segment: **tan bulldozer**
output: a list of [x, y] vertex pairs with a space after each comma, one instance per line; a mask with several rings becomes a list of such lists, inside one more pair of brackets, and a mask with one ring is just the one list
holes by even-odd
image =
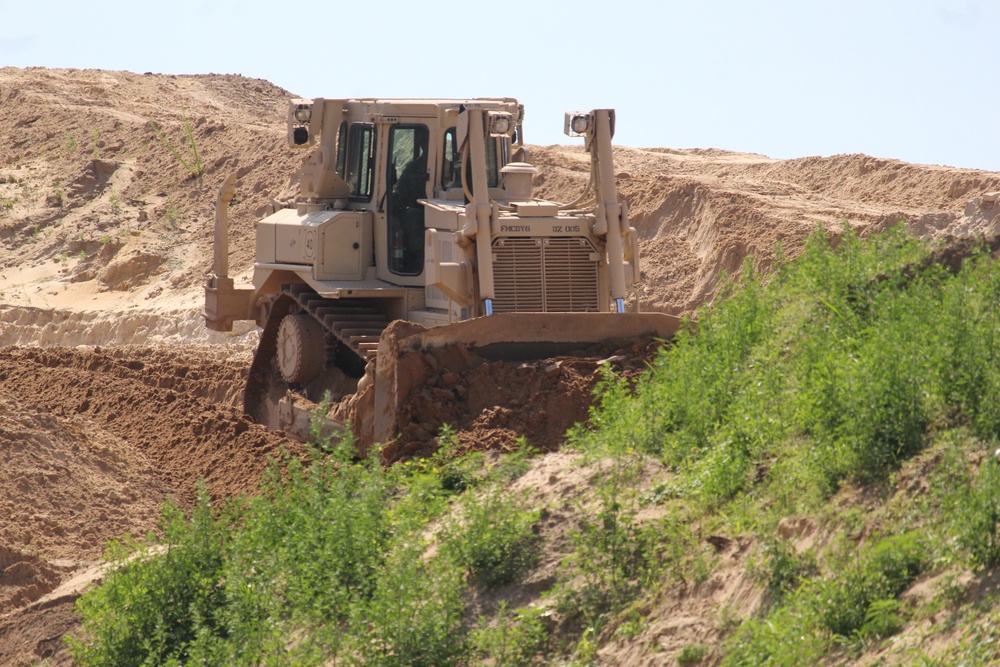
[[454, 345], [492, 359], [528, 359], [563, 353], [603, 340], [642, 337], [671, 338], [679, 324], [677, 318], [657, 313], [626, 312], [627, 288], [639, 280], [638, 237], [616, 192], [612, 154], [615, 112], [607, 109], [565, 114], [565, 133], [582, 138], [590, 154], [591, 172], [588, 186], [574, 202], [559, 203], [533, 198], [533, 178], [539, 171], [527, 162], [523, 139], [523, 107], [514, 99], [330, 99], [290, 100], [287, 117], [288, 144], [311, 149], [298, 174], [298, 193], [257, 223], [253, 287], [236, 287], [228, 275], [227, 206], [233, 195], [234, 177], [220, 189], [216, 215], [214, 275], [206, 286], [205, 323], [212, 330], [231, 331], [235, 320], [255, 320], [262, 332], [245, 391], [245, 411], [257, 421], [300, 438], [307, 436], [310, 418], [325, 392], [350, 397], [326, 416], [332, 423], [351, 418], [362, 445], [391, 440], [398, 430], [398, 407], [419, 380], [420, 366], [407, 361], [407, 355]]

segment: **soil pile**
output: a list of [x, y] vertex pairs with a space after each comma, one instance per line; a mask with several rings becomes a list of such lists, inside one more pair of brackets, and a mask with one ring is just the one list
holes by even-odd
[[[233, 75], [170, 76], [122, 72], [0, 68], [0, 345], [20, 345], [0, 350], [0, 456], [6, 470], [0, 485], [0, 664], [68, 663], [60, 638], [73, 624], [71, 606], [79, 587], [59, 588], [98, 557], [106, 539], [153, 530], [164, 497], [189, 502], [200, 477], [217, 498], [251, 490], [269, 455], [290, 444], [279, 434], [267, 432], [243, 417], [240, 397], [257, 337], [251, 325], [227, 336], [206, 332], [201, 316], [202, 284], [210, 272], [215, 195], [226, 176], [235, 173], [237, 193], [230, 210], [231, 274], [247, 283], [255, 251], [254, 224], [272, 201], [295, 191], [290, 180], [305, 155], [286, 146], [284, 118], [289, 93], [265, 81]], [[722, 273], [739, 273], [749, 256], [763, 270], [780, 254], [794, 256], [817, 226], [836, 233], [846, 224], [866, 234], [902, 222], [918, 235], [944, 239], [996, 234], [1000, 173], [917, 165], [859, 155], [780, 160], [727, 151], [615, 148], [617, 183], [641, 240], [643, 282], [630, 298], [643, 309], [685, 314], [715, 297]], [[463, 449], [512, 449], [521, 435], [542, 450], [556, 449], [567, 426], [586, 418], [592, 388], [606, 366], [626, 374], [640, 371], [656, 345], [629, 341], [563, 358], [516, 364], [469, 358], [457, 365], [432, 355], [426, 380], [405, 401], [403, 434], [385, 454], [393, 458], [428, 452], [441, 423], [453, 425]], [[588, 180], [589, 159], [580, 147], [532, 147], [529, 158], [543, 173], [536, 180], [536, 197], [574, 200]], [[707, 596], [751, 595], [735, 573], [708, 590], [664, 603], [664, 619], [697, 616], [705, 637]]]

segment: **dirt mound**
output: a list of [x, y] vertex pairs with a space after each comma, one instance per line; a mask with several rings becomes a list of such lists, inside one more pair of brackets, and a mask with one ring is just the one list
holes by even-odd
[[128, 443], [81, 416], [56, 413], [49, 406], [29, 405], [6, 398], [14, 393], [5, 391], [0, 398], [0, 458], [7, 473], [0, 477], [0, 548], [49, 559], [91, 560], [99, 557], [105, 542], [131, 531], [140, 534], [154, 527], [161, 503], [169, 489], [159, 477], [152, 462], [140, 452], [134, 451]]
[[254, 222], [270, 200], [286, 187], [302, 156], [287, 148], [282, 121], [289, 93], [265, 81], [235, 76], [206, 75], [192, 76], [142, 75], [125, 72], [0, 68], [0, 143], [8, 147], [0, 156], [0, 269], [3, 301], [52, 308], [67, 302], [79, 310], [81, 300], [109, 300], [116, 307], [160, 296], [177, 296], [179, 289], [200, 285], [210, 266], [214, 192], [229, 174], [237, 173], [237, 196], [231, 207], [232, 262], [245, 269], [252, 262]]
[[42, 664], [54, 667], [67, 667], [74, 664], [62, 638], [78, 626], [78, 621], [73, 612], [73, 599], [61, 599], [50, 603], [29, 605], [0, 618], [0, 665], [15, 667]]
[[43, 595], [54, 590], [60, 578], [57, 567], [49, 564], [37, 555], [19, 552], [0, 545], [0, 614], [34, 601]]
[[197, 479], [204, 478], [213, 496], [224, 497], [253, 490], [269, 456], [285, 445], [295, 452], [299, 446], [248, 422], [234, 405], [241, 392], [246, 365], [241, 359], [219, 359], [217, 351], [183, 345], [177, 348], [0, 348], [0, 460], [7, 472], [0, 477], [0, 615], [0, 651], [0, 665], [53, 657], [58, 665], [67, 659], [59, 638], [73, 623], [71, 609], [78, 592], [47, 601], [47, 596], [89, 561], [98, 560], [107, 541], [129, 533], [140, 535], [155, 528], [166, 496], [190, 503]]
[[[56, 417], [82, 417], [129, 443], [130, 449], [149, 460], [166, 486], [189, 498], [196, 481], [203, 477], [213, 496], [229, 496], [253, 490], [269, 455], [277, 454], [285, 439], [247, 420], [238, 408], [219, 403], [219, 380], [230, 373], [231, 383], [221, 387], [221, 394], [230, 395], [243, 379], [231, 366], [192, 358], [179, 360], [171, 353], [161, 355], [155, 350], [143, 350], [133, 357], [119, 350], [111, 356], [101, 349], [11, 348], [0, 350], [0, 391], [9, 395], [30, 396], [34, 407]], [[200, 378], [211, 378], [204, 390], [191, 390]]]

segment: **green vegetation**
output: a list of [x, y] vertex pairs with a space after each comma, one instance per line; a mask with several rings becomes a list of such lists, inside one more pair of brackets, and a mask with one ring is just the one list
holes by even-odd
[[[760, 537], [750, 573], [769, 588], [771, 602], [766, 617], [746, 619], [727, 645], [724, 665], [791, 665], [812, 663], [836, 651], [859, 651], [898, 631], [920, 611], [905, 606], [898, 597], [916, 577], [957, 567], [992, 568], [1000, 561], [1000, 468], [991, 457], [978, 466], [966, 463], [993, 451], [999, 436], [1000, 266], [984, 251], [973, 251], [957, 271], [936, 260], [930, 248], [897, 229], [864, 242], [847, 229], [834, 241], [816, 233], [796, 261], [779, 266], [766, 283], [751, 273], [727, 287], [728, 298], [699, 313], [698, 328], [686, 331], [654, 361], [651, 371], [633, 384], [609, 378], [603, 385], [600, 405], [591, 412], [595, 430], [577, 430], [572, 436], [584, 449], [607, 450], [610, 443], [660, 458], [676, 475], [663, 490], [667, 505], [704, 508], [699, 521], [735, 534], [754, 530]], [[823, 519], [836, 544], [820, 553], [801, 553], [774, 535], [782, 517], [803, 514]], [[930, 491], [922, 495], [899, 481], [901, 465], [918, 455], [927, 460]], [[863, 514], [849, 504], [827, 502], [844, 488], [861, 488], [882, 500]]]
[[77, 147], [77, 142], [74, 136], [65, 130], [62, 134], [61, 148], [64, 153], [69, 154], [76, 151]]
[[897, 230], [864, 242], [846, 230], [835, 251], [823, 235], [813, 235], [799, 260], [779, 267], [767, 285], [752, 274], [726, 288], [733, 296], [701, 313], [697, 330], [682, 331], [674, 346], [664, 350], [635, 388], [606, 382], [601, 406], [593, 412], [595, 432], [578, 432], [575, 437], [587, 446], [604, 441], [620, 441], [637, 451], [655, 455], [682, 472], [677, 492], [720, 508], [750, 489], [772, 494], [785, 514], [815, 507], [845, 481], [880, 484], [904, 461], [927, 446], [933, 427], [967, 423], [984, 442], [1000, 435], [996, 294], [1000, 287], [1000, 271], [988, 256], [972, 257], [957, 275], [930, 260], [929, 249]]
[[170, 230], [176, 232], [178, 229], [179, 213], [176, 204], [171, 201], [167, 201], [165, 207], [163, 216]]
[[696, 665], [700, 664], [708, 653], [706, 646], [695, 644], [691, 644], [683, 647], [677, 657], [678, 664], [683, 666]]
[[52, 194], [61, 209], [65, 204], [65, 192], [60, 179], [55, 179], [52, 184]]
[[153, 119], [149, 121], [150, 127], [157, 139], [161, 141], [192, 178], [200, 178], [204, 172], [203, 167], [196, 143], [191, 123], [186, 114], [182, 114], [185, 133], [185, 141], [183, 147], [183, 153], [171, 142]]
[[443, 532], [443, 548], [452, 561], [463, 567], [475, 578], [489, 587], [512, 582], [535, 562], [537, 537], [531, 529], [538, 519], [538, 513], [524, 509], [524, 503], [508, 497], [500, 485], [492, 485], [481, 492], [462, 495], [454, 518], [447, 522]]
[[235, 500], [215, 509], [203, 489], [189, 517], [172, 504], [163, 511], [162, 536], [118, 542], [107, 553], [114, 566], [103, 585], [83, 597], [77, 607], [85, 628], [82, 637], [69, 640], [76, 660], [89, 665], [189, 664], [318, 664], [331, 657], [365, 665], [451, 665], [474, 653], [499, 655], [505, 664], [521, 664], [525, 647], [537, 642], [539, 619], [524, 609], [508, 614], [499, 628], [480, 628], [472, 641], [463, 622], [466, 570], [487, 587], [510, 581], [531, 562], [535, 537], [531, 528], [537, 517], [500, 495], [490, 474], [481, 478], [482, 489], [469, 489], [459, 502], [462, 510], [442, 531], [439, 556], [427, 557], [427, 522], [442, 515], [452, 494], [440, 485], [445, 476], [432, 462], [384, 469], [376, 454], [361, 463], [351, 462], [355, 443], [348, 439], [314, 445], [306, 462], [288, 455], [270, 467], [257, 497]]
[[477, 629], [472, 633], [471, 640], [472, 656], [477, 659], [490, 660], [495, 667], [519, 667], [538, 663], [533, 658], [543, 652], [548, 639], [548, 632], [543, 615], [544, 611], [539, 607], [526, 607], [512, 614], [508, 610], [506, 602], [500, 602], [491, 626], [489, 618], [479, 617]]
[[[589, 428], [576, 427], [568, 437], [591, 470], [589, 485], [559, 508], [574, 517], [559, 538], [566, 559], [548, 564], [546, 589], [532, 595], [519, 585], [537, 571], [549, 507], [536, 507], [506, 487], [530, 465], [530, 449], [496, 460], [479, 453], [460, 455], [454, 431], [443, 429], [435, 457], [384, 468], [375, 453], [358, 463], [351, 440], [318, 442], [304, 460], [286, 456], [271, 466], [258, 495], [213, 506], [204, 490], [190, 514], [168, 505], [159, 535], [114, 544], [107, 553], [116, 568], [77, 604], [84, 628], [71, 642], [75, 659], [85, 665], [173, 664], [524, 665], [537, 664], [590, 665], [610, 642], [642, 641], [654, 653], [658, 605], [712, 592], [713, 575], [739, 558], [748, 581], [766, 593], [759, 609], [720, 606], [713, 626], [728, 638], [718, 646], [695, 636], [673, 649], [676, 663], [736, 666], [844, 664], [877, 649], [884, 664], [987, 665], [999, 661], [1000, 606], [990, 583], [1000, 559], [1000, 466], [992, 455], [1000, 439], [1000, 264], [985, 251], [971, 251], [959, 268], [897, 229], [864, 241], [846, 229], [837, 238], [814, 234], [799, 257], [762, 278], [749, 269], [652, 361], [649, 372], [635, 380], [604, 375]], [[806, 550], [796, 525], [818, 538]]]

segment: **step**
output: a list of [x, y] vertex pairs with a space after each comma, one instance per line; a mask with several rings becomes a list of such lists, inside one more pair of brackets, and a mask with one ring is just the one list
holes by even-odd
[[341, 322], [334, 323], [333, 330], [336, 335], [343, 338], [352, 335], [367, 335], [371, 334], [380, 335], [382, 331], [386, 328], [385, 322], [366, 322], [362, 321], [356, 322]]
[[380, 336], [372, 335], [359, 335], [355, 336], [350, 336], [348, 340], [350, 346], [356, 348], [363, 344], [374, 344], [377, 346]]
[[332, 306], [328, 303], [318, 307], [314, 311], [317, 316], [334, 315], [342, 315], [349, 316], [358, 315], [377, 316], [381, 314], [377, 308], [360, 306], [355, 307], [335, 305]]
[[379, 337], [384, 328], [353, 328], [347, 329], [345, 328], [338, 332], [338, 336], [348, 341], [351, 337], [364, 336], [368, 336]]

